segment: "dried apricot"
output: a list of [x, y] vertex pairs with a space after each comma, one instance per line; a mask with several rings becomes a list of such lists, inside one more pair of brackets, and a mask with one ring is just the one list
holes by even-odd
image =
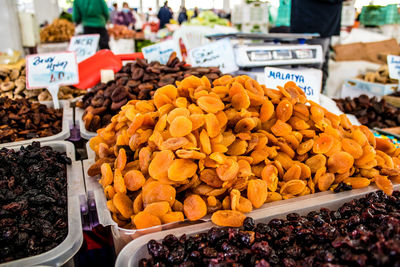
[[260, 118], [261, 122], [265, 122], [269, 120], [272, 116], [274, 113], [274, 106], [271, 101], [267, 100], [265, 100], [261, 107], [260, 112]]
[[144, 194], [140, 193], [136, 196], [136, 197], [133, 202], [133, 208], [134, 214], [136, 214], [143, 210], [143, 199], [142, 195]]
[[197, 164], [192, 161], [193, 160], [187, 159], [175, 159], [170, 166], [168, 170], [168, 178], [173, 181], [179, 181], [177, 182], [183, 181], [191, 177], [196, 173], [197, 169]]
[[171, 124], [176, 117], [180, 116], [189, 117], [190, 113], [190, 111], [188, 109], [184, 108], [175, 108], [168, 113], [167, 118], [167, 122]]
[[104, 187], [111, 184], [113, 181], [113, 172], [112, 172], [110, 164], [106, 163], [103, 163], [101, 166], [101, 178], [99, 181], [100, 184]]
[[290, 134], [292, 130], [292, 127], [288, 124], [278, 119], [275, 124], [271, 127], [271, 131], [277, 136], [285, 136]]
[[216, 113], [219, 111], [224, 110], [225, 106], [219, 97], [216, 97], [207, 95], [205, 96], [201, 96], [201, 97], [197, 99], [197, 103], [200, 108], [209, 113]]
[[186, 217], [187, 218], [191, 221], [195, 221], [200, 219], [206, 215], [207, 213], [207, 206], [205, 202], [199, 195], [193, 194], [185, 198], [183, 205], [184, 213]]
[[137, 229], [143, 229], [152, 227], [156, 226], [161, 225], [161, 220], [156, 216], [144, 211], [140, 211], [134, 218], [134, 221], [133, 221]]
[[145, 207], [144, 212], [147, 212], [160, 218], [171, 210], [171, 208], [168, 202], [164, 201], [160, 202], [156, 202], [149, 204]]
[[296, 180], [300, 179], [301, 175], [301, 173], [302, 169], [301, 169], [300, 165], [296, 164], [294, 164], [287, 170], [283, 177], [283, 180], [287, 182], [288, 181], [292, 180]]
[[156, 181], [152, 181], [150, 182], [145, 184], [142, 189], [142, 196], [144, 205], [145, 205], [156, 202], [166, 201], [172, 206], [175, 200], [175, 196], [176, 194], [175, 188], [169, 185]]
[[[115, 169], [114, 174], [114, 188], [116, 193], [121, 193], [126, 194], [126, 188], [124, 180], [121, 173], [120, 169]], [[129, 218], [128, 216], [127, 218]]]
[[183, 137], [171, 137], [164, 141], [163, 142], [161, 145], [161, 149], [164, 150], [176, 150], [184, 146], [189, 143], [189, 140], [187, 138]]
[[326, 163], [326, 158], [325, 156], [321, 154], [316, 154], [318, 155], [313, 156], [306, 160], [305, 164], [309, 167], [312, 173], [316, 173], [317, 170], [324, 167]]
[[233, 159], [231, 158], [227, 158], [225, 162], [221, 165], [220, 165], [216, 168], [216, 172], [218, 176], [222, 181], [226, 181], [234, 179], [239, 171], [239, 166], [237, 162]]
[[331, 173], [326, 173], [322, 175], [321, 174], [321, 178], [320, 176], [317, 182], [318, 186], [318, 187], [320, 191], [325, 191], [329, 189], [332, 184], [335, 180], [335, 175]]
[[214, 212], [212, 216], [211, 217], [211, 221], [215, 224], [219, 226], [226, 227], [239, 227], [243, 225], [244, 220], [246, 217], [244, 214], [238, 211], [228, 210], [219, 210], [215, 212]]
[[168, 170], [171, 164], [173, 163], [174, 159], [174, 155], [172, 151], [168, 150], [162, 150], [164, 151], [155, 152], [154, 155], [155, 155], [153, 159], [150, 163], [148, 171], [149, 171], [149, 175], [153, 178], [157, 180], [164, 180], [169, 177], [168, 176]]
[[262, 206], [265, 202], [267, 198], [268, 194], [268, 186], [266, 181], [258, 179], [253, 179], [248, 182], [247, 191], [247, 196], [248, 198], [251, 202], [254, 207], [254, 208], [258, 208]]
[[294, 195], [300, 194], [304, 189], [306, 187], [306, 183], [304, 181], [300, 180], [291, 180], [283, 184], [280, 190], [280, 194], [285, 194], [283, 193]]
[[354, 162], [354, 158], [348, 153], [343, 151], [335, 154], [328, 158], [328, 164], [329, 172], [334, 173], [344, 173], [349, 170], [353, 166]]
[[220, 134], [221, 128], [219, 124], [219, 122], [215, 114], [210, 113], [205, 115], [205, 122], [206, 130], [209, 136], [209, 137], [213, 138]]
[[219, 178], [215, 170], [213, 169], [204, 169], [200, 174], [200, 180], [209, 185], [217, 188], [222, 187], [223, 183], [223, 181], [219, 179]]
[[124, 181], [127, 189], [131, 191], [136, 191], [140, 189], [144, 184], [146, 180], [142, 173], [140, 171], [134, 170], [132, 170], [125, 173], [124, 177]]
[[117, 192], [114, 196], [113, 199], [113, 203], [116, 208], [121, 214], [124, 218], [131, 218], [129, 217], [133, 215], [133, 204], [131, 200], [126, 194]]
[[284, 122], [288, 121], [291, 117], [293, 112], [293, 107], [291, 103], [287, 100], [283, 100], [277, 105], [276, 110], [276, 114], [277, 118], [283, 122]]
[[378, 187], [379, 188], [386, 194], [388, 195], [392, 195], [393, 191], [393, 185], [391, 181], [386, 177], [388, 176], [377, 175], [375, 178], [375, 182]]
[[117, 213], [119, 212], [118, 210], [113, 203], [113, 200], [111, 199], [109, 200], [108, 200], [106, 204], [108, 209], [113, 213]]
[[320, 153], [327, 153], [332, 147], [334, 143], [335, 139], [331, 136], [327, 134], [323, 133], [321, 133], [317, 139], [315, 141], [313, 145], [313, 151], [315, 154]]
[[184, 116], [177, 116], [172, 122], [170, 125], [169, 131], [172, 137], [182, 137], [189, 134], [192, 130], [192, 123], [190, 119]]
[[108, 186], [104, 187], [104, 193], [107, 199], [111, 199], [113, 198], [115, 194], [115, 190], [113, 186], [111, 185], [106, 185]]
[[343, 182], [352, 186], [353, 189], [357, 189], [362, 188], [369, 186], [370, 182], [370, 180], [366, 178], [360, 177], [351, 177], [344, 179]]
[[182, 212], [178, 211], [174, 212], [169, 212], [166, 214], [162, 215], [161, 220], [163, 224], [171, 223], [176, 222], [184, 221], [184, 216]]
[[306, 141], [302, 143], [301, 142], [299, 146], [296, 150], [296, 152], [300, 155], [302, 155], [308, 152], [312, 149], [314, 145], [314, 140], [312, 139], [310, 139]]

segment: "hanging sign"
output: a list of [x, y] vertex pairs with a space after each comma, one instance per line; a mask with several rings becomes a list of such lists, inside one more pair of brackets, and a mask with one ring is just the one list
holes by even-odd
[[207, 44], [193, 49], [189, 51], [189, 59], [190, 63], [194, 66], [209, 67], [215, 66], [220, 68], [223, 73], [230, 73], [238, 70], [238, 67], [235, 62], [235, 57], [232, 45], [229, 39], [223, 39], [218, 41]]
[[74, 36], [71, 38], [69, 46], [68, 51], [75, 51], [76, 53], [77, 61], [78, 63], [95, 54], [97, 50], [100, 37], [100, 35], [98, 34], [90, 34], [88, 35], [82, 35]]
[[291, 81], [295, 82], [305, 93], [307, 98], [308, 99], [318, 103], [322, 85], [322, 71], [317, 69], [301, 69], [297, 70], [276, 68], [270, 67], [266, 67], [264, 70], [264, 78], [262, 82], [269, 88], [276, 89], [278, 85], [283, 87], [286, 82]]
[[387, 60], [389, 71], [389, 75], [391, 79], [398, 79], [400, 84], [400, 56], [389, 55], [387, 56]]
[[27, 75], [26, 85], [27, 89], [34, 89], [47, 88], [51, 94], [53, 99], [55, 108], [59, 108], [58, 94], [59, 86], [64, 85], [70, 85], [79, 83], [78, 67], [75, 52], [61, 52], [59, 53], [53, 53], [29, 55], [26, 58], [26, 77]]
[[142, 48], [142, 52], [143, 54], [145, 59], [146, 59], [150, 62], [154, 61], [158, 61], [162, 64], [166, 64], [167, 63], [172, 52], [176, 52], [179, 56], [179, 52], [177, 44], [172, 40], [167, 40], [169, 41], [164, 41], [159, 43]]

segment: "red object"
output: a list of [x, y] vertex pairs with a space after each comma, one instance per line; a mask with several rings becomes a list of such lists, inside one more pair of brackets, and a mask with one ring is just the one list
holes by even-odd
[[143, 58], [143, 54], [141, 53], [124, 54], [116, 55], [109, 50], [105, 49], [99, 51], [94, 55], [81, 62], [78, 64], [79, 78], [79, 83], [74, 86], [80, 89], [85, 89], [85, 90], [94, 86], [100, 82], [101, 78], [100, 69], [111, 69], [115, 73], [122, 69], [122, 60], [135, 60], [141, 58]]

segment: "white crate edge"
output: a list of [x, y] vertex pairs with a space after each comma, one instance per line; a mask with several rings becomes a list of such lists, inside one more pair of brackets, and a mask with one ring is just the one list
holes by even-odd
[[[66, 101], [60, 101], [60, 104], [63, 109], [62, 126], [61, 132], [57, 134], [50, 136], [38, 138], [29, 139], [21, 141], [4, 143], [0, 144], [0, 148], [3, 147], [17, 146], [29, 144], [34, 141], [44, 142], [58, 140], [64, 140], [69, 138], [70, 136], [70, 126], [73, 120], [72, 119], [72, 109], [70, 108], [70, 104]], [[51, 101], [46, 101], [42, 102], [38, 102], [45, 105], [48, 107], [53, 107], [53, 102]]]
[[[321, 197], [316, 202], [314, 198], [300, 203], [279, 207], [279, 206], [269, 209], [267, 213], [260, 211], [253, 212], [245, 215], [252, 217], [257, 222], [263, 221], [264, 222], [268, 221], [274, 218], [279, 218], [284, 219], [287, 214], [294, 212], [304, 215], [313, 210], [318, 210], [323, 207], [331, 209], [335, 209], [347, 202], [353, 199], [362, 197], [371, 192], [377, 191], [376, 186], [374, 191], [369, 186], [368, 188], [358, 189], [340, 193], [343, 197], [335, 198], [336, 194], [332, 194]], [[159, 241], [169, 234], [173, 234], [179, 236], [185, 234], [189, 236], [204, 232], [215, 226], [212, 222], [208, 222], [200, 224], [150, 234], [137, 238], [124, 247], [118, 255], [115, 265], [115, 267], [123, 267], [128, 266], [137, 267], [140, 259], [148, 256], [146, 243], [153, 239]], [[400, 190], [400, 185], [395, 185], [395, 190]]]
[[[75, 161], [75, 153], [73, 144], [66, 141], [54, 141], [50, 142], [45, 142], [41, 143], [41, 146], [52, 146], [56, 151], [66, 152], [67, 156], [71, 158], [72, 164], [67, 166], [67, 181], [69, 185], [67, 190], [68, 202], [68, 233], [66, 239], [54, 248], [44, 253], [37, 255], [1, 264], [0, 267], [38, 266], [61, 266], [70, 260], [79, 250], [83, 242], [82, 225], [81, 219], [79, 195], [85, 192], [83, 181], [82, 167], [81, 162]], [[19, 149], [21, 145], [16, 145], [6, 148], [10, 149]]]
[[79, 124], [80, 133], [81, 137], [87, 140], [89, 140], [93, 137], [97, 135], [97, 133], [95, 132], [91, 132], [87, 130], [86, 129], [83, 120], [82, 121], [82, 116], [84, 112], [84, 110], [80, 108], [76, 107], [75, 112], [75, 119]]

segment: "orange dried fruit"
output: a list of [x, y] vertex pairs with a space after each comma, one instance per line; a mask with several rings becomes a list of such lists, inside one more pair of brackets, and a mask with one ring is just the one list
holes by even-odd
[[351, 135], [353, 139], [363, 147], [368, 141], [368, 140], [364, 133], [358, 128], [353, 130]]
[[191, 150], [181, 149], [176, 151], [176, 155], [180, 158], [191, 159], [197, 159], [199, 160], [207, 158], [205, 157], [207, 156], [203, 153], [197, 151]]
[[144, 205], [145, 205], [156, 202], [166, 201], [172, 206], [175, 200], [175, 196], [176, 194], [175, 188], [169, 185], [156, 181], [152, 181], [150, 182], [145, 184], [142, 189], [142, 196]]
[[268, 192], [268, 196], [266, 202], [266, 203], [282, 200], [282, 195], [277, 192]]
[[168, 170], [170, 166], [174, 160], [174, 155], [172, 151], [168, 150], [162, 150], [164, 151], [154, 152], [154, 157], [152, 161], [150, 162], [149, 169], [148, 169], [150, 177], [151, 177], [157, 180], [164, 180], [169, 177], [168, 176]]
[[106, 185], [108, 186], [104, 187], [104, 193], [107, 199], [111, 199], [113, 198], [115, 194], [115, 190], [113, 186], [111, 185]]
[[161, 218], [162, 223], [164, 224], [176, 222], [184, 221], [184, 217], [183, 212], [177, 211], [175, 212], [168, 212], [168, 213], [163, 215]]
[[219, 178], [215, 170], [216, 169], [208, 169], [208, 168], [201, 171], [200, 176], [200, 180], [207, 184], [207, 185], [218, 188], [222, 187], [223, 183], [223, 181], [219, 179]]
[[291, 103], [287, 100], [285, 99], [281, 101], [280, 102], [276, 108], [276, 115], [278, 119], [284, 122], [288, 121], [291, 117], [293, 112], [293, 107]]
[[301, 193], [305, 188], [307, 183], [301, 180], [291, 180], [289, 181], [284, 183], [280, 190], [280, 194], [286, 194], [297, 195]]
[[192, 161], [193, 160], [187, 159], [175, 159], [170, 166], [168, 170], [168, 178], [173, 181], [177, 181], [178, 182], [183, 181], [191, 177], [196, 174], [197, 168], [197, 164]]
[[209, 136], [209, 137], [213, 138], [220, 134], [221, 130], [218, 119], [217, 118], [215, 114], [210, 113], [205, 115], [205, 122], [206, 130]]
[[114, 174], [114, 188], [116, 193], [121, 193], [126, 194], [126, 188], [124, 180], [121, 173], [120, 169], [115, 169]]
[[305, 163], [310, 169], [312, 173], [316, 173], [318, 169], [325, 167], [326, 162], [326, 158], [325, 156], [321, 154], [317, 154], [317, 155], [311, 157], [307, 159]]
[[388, 195], [392, 195], [393, 191], [393, 185], [391, 181], [386, 177], [388, 176], [377, 175], [375, 178], [375, 183], [384, 193]]
[[119, 213], [118, 209], [117, 209], [113, 203], [113, 200], [111, 199], [107, 201], [106, 205], [109, 210], [113, 213]]
[[300, 179], [301, 175], [301, 173], [302, 169], [301, 169], [300, 165], [296, 164], [294, 164], [287, 170], [283, 177], [283, 180], [287, 182], [288, 181], [292, 180], [296, 180]]
[[144, 212], [147, 212], [160, 218], [171, 210], [171, 208], [168, 202], [164, 201], [160, 202], [156, 202], [149, 204], [145, 207]]
[[133, 202], [133, 208], [134, 214], [136, 214], [143, 210], [143, 199], [142, 195], [144, 194], [141, 193], [137, 195]]
[[168, 113], [167, 117], [167, 121], [170, 125], [176, 117], [180, 116], [189, 117], [190, 113], [190, 111], [188, 109], [184, 108], [175, 108]]
[[317, 139], [315, 141], [313, 145], [313, 151], [315, 154], [322, 153], [327, 153], [332, 147], [334, 143], [335, 139], [331, 136], [327, 134], [323, 133], [321, 133]]
[[366, 178], [360, 177], [348, 177], [350, 178], [346, 178], [342, 181], [345, 183], [351, 185], [353, 189], [357, 189], [366, 187], [370, 185], [370, 180]]
[[225, 106], [219, 97], [215, 96], [205, 95], [206, 96], [202, 96], [197, 99], [197, 104], [200, 108], [208, 113], [216, 113], [219, 111], [224, 110]]
[[147, 173], [151, 158], [152, 152], [150, 148], [148, 147], [143, 147], [139, 152], [139, 163], [140, 169], [143, 173]]
[[113, 199], [113, 203], [116, 208], [121, 214], [124, 218], [131, 218], [129, 217], [133, 215], [133, 204], [131, 200], [126, 194], [117, 192], [114, 196]]
[[126, 152], [124, 148], [120, 148], [122, 149], [119, 149], [118, 156], [115, 162], [115, 168], [116, 168], [122, 171], [125, 167], [127, 160]]
[[244, 220], [246, 217], [244, 214], [238, 211], [228, 210], [219, 210], [215, 212], [214, 212], [212, 216], [211, 217], [211, 221], [215, 224], [219, 226], [226, 227], [239, 227], [243, 225]]
[[342, 141], [342, 146], [343, 150], [347, 152], [351, 155], [353, 156], [353, 158], [357, 159], [361, 157], [363, 153], [363, 150], [360, 144], [355, 141], [355, 140], [347, 138], [344, 138]]
[[187, 138], [183, 137], [172, 137], [162, 142], [161, 147], [162, 150], [176, 150], [184, 146], [189, 143], [189, 140]]
[[331, 173], [324, 173], [324, 174], [320, 176], [317, 182], [319, 190], [321, 191], [325, 191], [329, 189], [332, 184], [335, 180], [335, 175]]
[[104, 187], [111, 184], [113, 181], [113, 172], [112, 172], [110, 164], [106, 163], [103, 163], [101, 166], [101, 178], [99, 181], [100, 184]]
[[124, 177], [124, 181], [127, 189], [131, 191], [136, 191], [142, 188], [142, 187], [146, 181], [145, 177], [143, 175], [140, 171], [136, 170], [132, 170], [125, 173]]
[[203, 126], [205, 122], [204, 115], [202, 114], [191, 114], [189, 117], [192, 123], [192, 129], [193, 131], [197, 129], [198, 129]]
[[288, 124], [278, 119], [274, 125], [271, 128], [272, 133], [276, 135], [277, 136], [285, 136], [290, 134], [292, 130], [292, 127]]
[[143, 229], [152, 227], [156, 226], [161, 225], [161, 220], [156, 216], [144, 211], [141, 211], [135, 216], [133, 221], [137, 229]]
[[352, 167], [354, 163], [354, 159], [349, 153], [345, 152], [342, 151], [335, 154], [328, 158], [328, 164], [329, 172], [334, 173], [344, 173], [348, 171]]
[[260, 118], [261, 122], [265, 122], [269, 120], [272, 116], [274, 113], [274, 106], [271, 101], [267, 100], [265, 100], [261, 107], [260, 112]]
[[250, 118], [244, 118], [240, 120], [239, 120], [235, 126], [234, 128], [236, 133], [244, 132], [248, 132], [255, 128], [257, 125], [254, 119]]
[[171, 136], [176, 137], [182, 137], [189, 134], [192, 130], [192, 123], [190, 119], [184, 116], [177, 116], [172, 122], [170, 125], [169, 130]]
[[246, 141], [236, 139], [228, 148], [227, 154], [232, 156], [236, 156], [245, 154], [248, 144]]
[[391, 155], [396, 149], [395, 145], [388, 139], [378, 138], [376, 138], [376, 150], [378, 150], [382, 151], [387, 154]]
[[247, 189], [247, 196], [248, 198], [251, 202], [254, 208], [258, 208], [262, 206], [265, 202], [267, 198], [268, 194], [268, 186], [266, 181], [259, 179], [253, 179], [248, 182]]
[[211, 152], [212, 152], [210, 139], [206, 131], [203, 129], [200, 134], [200, 143], [202, 151], [203, 152], [206, 154], [211, 154]]
[[216, 172], [219, 178], [223, 181], [228, 181], [234, 179], [239, 171], [239, 166], [237, 162], [233, 159], [231, 158], [227, 158], [225, 162], [217, 167], [216, 170]]
[[185, 198], [183, 205], [184, 213], [186, 217], [187, 218], [191, 221], [195, 221], [200, 219], [203, 217], [207, 214], [207, 206], [205, 202], [199, 195], [193, 194]]
[[312, 149], [314, 145], [314, 140], [312, 139], [310, 139], [304, 142], [300, 143], [299, 147], [296, 150], [296, 152], [300, 155], [302, 155], [308, 152]]
[[267, 186], [270, 191], [276, 191], [278, 183], [278, 171], [276, 167], [272, 165], [266, 165], [263, 169], [261, 173], [261, 176], [263, 180], [267, 183]]

